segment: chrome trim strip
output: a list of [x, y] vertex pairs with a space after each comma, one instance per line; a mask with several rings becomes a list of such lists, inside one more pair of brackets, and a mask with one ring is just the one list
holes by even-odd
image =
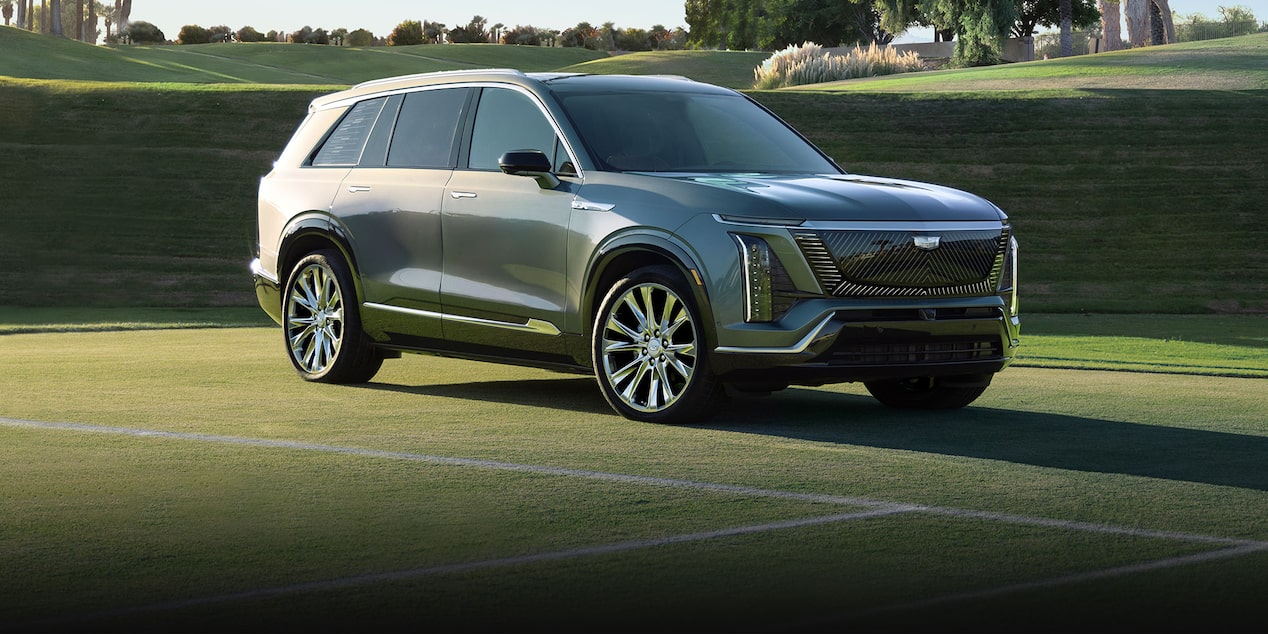
[[801, 228], [806, 226], [806, 221], [801, 219], [759, 218], [741, 218], [715, 213], [712, 215], [716, 222], [729, 225], [747, 227], [753, 227], [769, 229], [782, 227], [785, 228]]
[[950, 221], [946, 222], [930, 221], [914, 221], [910, 222], [894, 221], [809, 221], [795, 228], [802, 230], [845, 231], [969, 231], [998, 230], [1009, 225], [1001, 221]]
[[577, 200], [574, 199], [571, 203], [571, 208], [575, 210], [585, 211], [604, 212], [610, 211], [615, 208], [615, 204], [601, 203]]
[[557, 327], [548, 322], [535, 319], [529, 319], [523, 324], [482, 319], [473, 317], [463, 316], [375, 303], [366, 303], [365, 307], [419, 317], [436, 319], [522, 332], [534, 333], [552, 336], [557, 336], [562, 333]]
[[718, 353], [731, 354], [799, 354], [805, 351], [815, 340], [819, 338], [835, 316], [835, 313], [830, 313], [813, 329], [801, 340], [792, 346], [784, 348], [757, 348], [722, 346], [716, 347], [714, 351]]

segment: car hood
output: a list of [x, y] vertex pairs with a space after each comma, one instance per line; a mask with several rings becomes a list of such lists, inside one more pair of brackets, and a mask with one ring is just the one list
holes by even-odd
[[1007, 217], [995, 205], [975, 195], [955, 189], [924, 183], [848, 174], [838, 175], [669, 174], [654, 174], [661, 178], [732, 192], [734, 196], [720, 196], [730, 208], [718, 208], [713, 211], [725, 215], [817, 221], [889, 221], [912, 222], [968, 221], [1000, 221]]

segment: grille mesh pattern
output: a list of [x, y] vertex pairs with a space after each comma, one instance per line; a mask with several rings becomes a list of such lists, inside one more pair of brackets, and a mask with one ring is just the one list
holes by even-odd
[[974, 339], [946, 340], [917, 343], [849, 342], [839, 345], [830, 352], [830, 363], [850, 365], [878, 365], [947, 362], [962, 362], [992, 360], [1003, 356], [998, 340]]
[[[798, 232], [795, 237], [823, 288], [833, 295], [859, 297], [962, 297], [994, 293], [1002, 269], [1009, 236], [1008, 229], [996, 230], [928, 232], [893, 231], [838, 231]], [[940, 241], [938, 248], [926, 250], [915, 247], [915, 236], [937, 236]]]

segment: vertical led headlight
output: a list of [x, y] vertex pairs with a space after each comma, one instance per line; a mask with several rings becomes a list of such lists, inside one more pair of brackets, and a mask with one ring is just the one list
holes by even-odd
[[772, 255], [769, 246], [765, 240], [752, 236], [737, 234], [732, 234], [738, 242], [741, 253], [741, 262], [745, 292], [745, 322], [769, 322], [773, 319], [772, 300]]
[[1005, 255], [1003, 268], [999, 281], [998, 292], [1003, 295], [1008, 303], [1009, 316], [1016, 316], [1019, 311], [1019, 304], [1017, 283], [1018, 259], [1018, 243], [1015, 237], [1010, 237], [1009, 247]]

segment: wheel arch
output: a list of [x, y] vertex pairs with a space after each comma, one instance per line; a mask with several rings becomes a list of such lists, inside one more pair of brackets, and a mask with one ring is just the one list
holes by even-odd
[[591, 337], [597, 313], [604, 298], [616, 281], [637, 269], [649, 266], [670, 266], [677, 270], [690, 289], [701, 317], [703, 335], [710, 351], [717, 344], [713, 313], [708, 291], [699, 272], [699, 265], [686, 249], [668, 240], [654, 236], [639, 235], [625, 237], [603, 247], [591, 265], [582, 299], [582, 321], [583, 333], [587, 340]]
[[278, 263], [277, 268], [280, 284], [284, 287], [296, 263], [307, 255], [319, 250], [332, 249], [337, 250], [351, 271], [358, 305], [363, 299], [359, 270], [349, 235], [328, 216], [314, 214], [297, 218], [286, 228], [278, 250]]

